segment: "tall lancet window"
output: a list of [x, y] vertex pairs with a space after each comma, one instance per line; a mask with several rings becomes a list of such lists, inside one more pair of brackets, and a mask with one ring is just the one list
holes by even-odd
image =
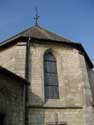
[[44, 59], [44, 73], [45, 87], [45, 98], [48, 99], [58, 99], [59, 97], [58, 85], [57, 72], [56, 60], [52, 53], [51, 52], [47, 52], [46, 54], [45, 52]]

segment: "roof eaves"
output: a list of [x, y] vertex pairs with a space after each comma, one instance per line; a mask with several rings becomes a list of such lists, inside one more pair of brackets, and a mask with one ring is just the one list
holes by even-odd
[[93, 67], [94, 69], [94, 66], [92, 62], [84, 48], [80, 42], [79, 44], [80, 49], [81, 48], [85, 55], [85, 56], [89, 62], [89, 63], [92, 69]]
[[19, 76], [5, 68], [1, 66], [0, 67], [0, 73], [3, 73], [8, 76], [17, 80], [18, 80], [23, 83], [27, 85], [30, 85], [30, 83], [28, 82], [23, 78]]
[[[40, 42], [43, 41], [56, 42], [60, 43], [69, 44], [79, 45], [85, 54], [87, 58], [88, 59], [91, 66], [93, 69], [94, 66], [88, 55], [83, 47], [81, 43], [77, 42], [71, 42], [73, 41], [69, 42], [71, 41], [66, 41], [66, 38], [65, 41], [61, 41], [48, 39], [43, 39], [39, 38], [31, 37], [31, 39], [36, 40], [40, 40]], [[18, 34], [13, 37], [9, 38], [9, 39], [4, 41], [0, 43], [0, 47], [2, 47], [2, 46], [7, 44], [13, 41], [14, 40], [15, 40], [22, 37], [22, 38], [26, 38], [26, 39], [31, 36], [27, 36], [21, 35], [23, 33], [19, 33], [21, 34]]]
[[[35, 40], [39, 40], [45, 41], [43, 40], [47, 41], [58, 42], [62, 43], [63, 42], [73, 44], [71, 43], [75, 44], [79, 44], [81, 43], [73, 42], [71, 40], [71, 42], [65, 39], [66, 40], [55, 40], [47, 38], [46, 39], [44, 38], [38, 38], [29, 36], [21, 35], [20, 37], [26, 38], [30, 37], [31, 39], [32, 41], [32, 39]], [[40, 42], [41, 42], [42, 41], [40, 41]]]
[[35, 38], [31, 37], [31, 39], [40, 40], [45, 41], [43, 40], [47, 41], [51, 41], [61, 43], [68, 44], [72, 45], [70, 44], [78, 45], [84, 53], [88, 60], [90, 64], [91, 68], [94, 68], [94, 66], [92, 62], [84, 48], [80, 42], [72, 42], [60, 41], [55, 40], [43, 39]]
[[12, 37], [6, 40], [1, 42], [0, 45], [0, 47], [13, 41], [14, 40], [15, 40], [21, 37], [22, 36], [18, 35], [13, 37]]
[[[21, 37], [26, 38], [30, 37], [30, 36], [21, 35], [18, 35], [14, 36], [6, 40], [1, 42], [0, 45], [1, 48], [2, 46], [7, 44]], [[49, 41], [55, 41], [53, 42], [57, 41], [55, 42], [61, 42], [73, 44], [73, 43], [76, 44], [78, 43], [76, 43], [71, 41], [71, 42], [67, 40], [61, 41], [48, 39], [44, 39], [32, 37], [30, 38], [33, 39], [37, 40], [41, 40], [44, 41], [42, 40]]]

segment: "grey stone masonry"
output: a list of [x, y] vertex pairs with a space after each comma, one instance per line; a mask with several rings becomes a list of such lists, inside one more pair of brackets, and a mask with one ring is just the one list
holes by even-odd
[[6, 48], [7, 49], [0, 50], [0, 65], [8, 69], [13, 72], [15, 72], [15, 60], [16, 62], [15, 58], [16, 50], [16, 45], [14, 45], [14, 46]]
[[[94, 119], [93, 121], [94, 114], [92, 104], [92, 100], [90, 84], [89, 77], [88, 79], [87, 63], [85, 58], [84, 55], [80, 54], [78, 50], [72, 46], [47, 43], [45, 44], [32, 43], [31, 50], [31, 59], [32, 61], [30, 62], [32, 66], [31, 71], [31, 86], [29, 87], [29, 91], [28, 95], [29, 99], [28, 101], [29, 121], [29, 125], [46, 125], [50, 123], [55, 123], [55, 113], [59, 114], [58, 115], [58, 122], [62, 123], [65, 122], [69, 125], [94, 125]], [[52, 52], [56, 59], [57, 65], [57, 69], [59, 88], [59, 92], [60, 98], [58, 99], [50, 99], [46, 101], [45, 102], [44, 81], [44, 70], [43, 61], [44, 53], [48, 50]]]
[[92, 94], [93, 100], [93, 106], [94, 104], [94, 69], [92, 70], [90, 70], [90, 81], [91, 85], [90, 83], [91, 87]]
[[[28, 88], [28, 101], [27, 105], [28, 111], [28, 125], [49, 125], [49, 123], [55, 123], [55, 113], [57, 113], [58, 121], [60, 123], [66, 122], [67, 124], [68, 125], [94, 125], [94, 113], [92, 105], [92, 96], [90, 83], [90, 79], [88, 73], [87, 65], [88, 65], [87, 61], [85, 58], [84, 54], [80, 54], [78, 49], [75, 47], [69, 44], [62, 44], [51, 42], [50, 43], [46, 41], [43, 42], [39, 41], [37, 42], [33, 41], [31, 42], [30, 51], [30, 69], [29, 76], [31, 85]], [[1, 58], [0, 64], [10, 70], [24, 78], [25, 72], [26, 46], [25, 42], [18, 42], [18, 43], [6, 49], [1, 51], [0, 56], [0, 60]], [[60, 98], [58, 99], [51, 99], [45, 100], [44, 76], [44, 61], [43, 63], [44, 57], [44, 53], [48, 51], [51, 51], [53, 55], [54, 55], [56, 59], [57, 69], [57, 73], [59, 90], [59, 94]], [[9, 109], [13, 111], [13, 114], [8, 114], [9, 119], [11, 119], [7, 125], [22, 125], [23, 123], [23, 106], [22, 102], [23, 97], [22, 90], [20, 87], [15, 85], [15, 87], [10, 83], [14, 83], [13, 84], [17, 81], [10, 82], [10, 80], [7, 85], [7, 91], [5, 92], [11, 91], [8, 93], [12, 93], [7, 99], [11, 98], [10, 104], [14, 107], [12, 108], [7, 108], [8, 112], [9, 113], [10, 113]], [[3, 76], [0, 80], [4, 81], [0, 83], [6, 82]], [[93, 75], [92, 78], [94, 78]], [[1, 96], [3, 99], [2, 95]]]
[[17, 81], [9, 77], [2, 74], [2, 76], [0, 73], [0, 113], [4, 114], [4, 125], [24, 125], [24, 87], [23, 83], [20, 83], [17, 79]]

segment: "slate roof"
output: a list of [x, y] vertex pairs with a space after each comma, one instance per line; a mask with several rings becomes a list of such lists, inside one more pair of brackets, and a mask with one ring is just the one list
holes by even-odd
[[41, 27], [37, 25], [35, 25], [27, 29], [22, 32], [21, 32], [10, 38], [0, 43], [0, 46], [4, 45], [11, 42], [12, 41], [21, 37], [29, 37], [37, 39], [47, 40], [60, 41], [69, 43], [73, 43], [73, 42], [63, 37], [58, 35], [55, 33], [49, 31], [44, 28]]
[[19, 35], [25, 36], [29, 36], [34, 38], [43, 39], [50, 40], [61, 41], [72, 42], [70, 40], [63, 38], [65, 37], [60, 36], [55, 33], [49, 31], [37, 25], [34, 26], [26, 30]]

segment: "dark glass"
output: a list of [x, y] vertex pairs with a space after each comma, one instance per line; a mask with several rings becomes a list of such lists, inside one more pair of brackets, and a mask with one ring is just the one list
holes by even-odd
[[58, 99], [59, 97], [58, 84], [57, 73], [56, 60], [54, 56], [53, 57], [52, 53], [46, 53], [44, 56], [44, 70], [45, 84], [45, 98], [48, 99]]

